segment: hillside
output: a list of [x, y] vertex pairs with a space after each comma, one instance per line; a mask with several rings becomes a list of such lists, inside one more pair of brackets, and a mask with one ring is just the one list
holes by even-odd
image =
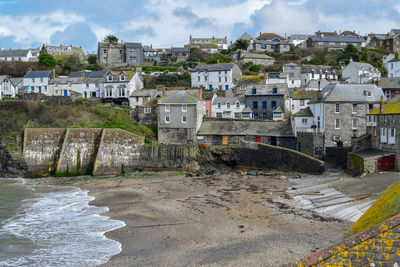
[[154, 130], [142, 125], [135, 125], [131, 123], [129, 113], [129, 108], [107, 104], [96, 103], [91, 101], [79, 100], [73, 103], [63, 104], [43, 102], [21, 101], [0, 101], [0, 137], [5, 143], [7, 149], [11, 151], [19, 151], [22, 146], [22, 138], [23, 130], [26, 125], [29, 127], [58, 128], [70, 127], [73, 128], [79, 127], [84, 128], [118, 128], [143, 136], [148, 140], [155, 140], [156, 134]]
[[356, 222], [347, 230], [346, 235], [348, 236], [356, 234], [361, 232], [394, 216], [400, 214], [400, 182], [391, 186], [383, 192], [379, 199], [361, 216], [357, 222]]

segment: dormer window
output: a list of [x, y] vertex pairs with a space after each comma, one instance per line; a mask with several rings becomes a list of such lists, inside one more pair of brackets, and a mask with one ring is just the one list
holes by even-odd
[[256, 88], [252, 88], [252, 94], [255, 95], [256, 95], [257, 91], [257, 89]]
[[221, 103], [219, 101], [217, 104], [217, 108], [220, 109], [221, 107]]
[[273, 94], [277, 94], [277, 87], [273, 87]]
[[108, 75], [107, 80], [108, 81], [113, 81], [113, 76], [112, 75]]
[[230, 109], [230, 102], [227, 102], [226, 105], [227, 109]]
[[236, 103], [236, 108], [240, 108], [240, 104], [238, 100]]
[[120, 81], [125, 81], [125, 76], [126, 75], [122, 74], [120, 76]]

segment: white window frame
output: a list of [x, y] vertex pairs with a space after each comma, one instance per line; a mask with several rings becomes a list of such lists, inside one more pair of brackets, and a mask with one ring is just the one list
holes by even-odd
[[356, 104], [352, 104], [352, 113], [357, 114], [358, 110], [358, 105]]
[[335, 113], [340, 113], [340, 103], [336, 103], [335, 106]]
[[150, 114], [151, 112], [151, 107], [144, 107], [144, 114]]
[[187, 106], [188, 105], [184, 104], [182, 106], [182, 112], [187, 112]]
[[165, 123], [170, 123], [170, 117], [171, 116], [167, 115], [165, 117]]
[[170, 112], [170, 105], [168, 104], [166, 105], [165, 106], [165, 112]]
[[356, 119], [352, 119], [352, 129], [354, 130], [358, 128], [358, 120]]
[[217, 104], [217, 109], [221, 109], [221, 103], [219, 101]]
[[182, 115], [182, 123], [187, 123], [187, 116], [186, 115]]
[[228, 100], [226, 103], [226, 108], [229, 109], [230, 109], [230, 102]]
[[395, 143], [396, 137], [396, 129], [394, 128], [389, 128], [388, 133], [388, 144], [395, 144], [396, 142]]
[[300, 101], [300, 106], [304, 106], [305, 105], [305, 101], [306, 100], [302, 99]]
[[380, 143], [387, 143], [387, 128], [380, 128]]
[[235, 106], [236, 104], [236, 108], [240, 108], [240, 102], [238, 101], [236, 101]]
[[341, 120], [338, 118], [336, 118], [335, 121], [335, 128], [336, 130], [341, 129]]
[[307, 124], [308, 123], [308, 119], [304, 118], [302, 118], [302, 124]]

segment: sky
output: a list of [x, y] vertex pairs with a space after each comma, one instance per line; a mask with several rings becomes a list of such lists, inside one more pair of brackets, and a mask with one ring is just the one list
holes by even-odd
[[353, 30], [363, 35], [369, 33], [387, 33], [393, 28], [400, 28], [400, 0], [239, 0], [148, 0], [144, 1], [130, 0], [111, 1], [107, 0], [0, 0], [0, 48], [6, 49], [29, 48], [38, 47], [43, 44], [83, 46], [84, 50], [91, 53], [97, 50], [97, 43], [110, 33], [127, 42], [140, 42], [144, 45], [153, 45], [153, 47], [163, 47], [182, 46], [189, 42], [189, 36], [198, 37], [226, 37], [233, 41], [246, 32], [255, 37], [261, 32], [273, 32], [283, 36], [293, 34], [311, 34], [317, 31], [334, 31]]

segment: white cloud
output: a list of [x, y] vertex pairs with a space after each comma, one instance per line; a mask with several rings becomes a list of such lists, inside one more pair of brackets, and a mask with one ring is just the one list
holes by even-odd
[[14, 36], [15, 42], [21, 45], [21, 47], [28, 47], [34, 43], [45, 43], [49, 42], [51, 35], [57, 31], [64, 31], [69, 26], [75, 23], [84, 21], [84, 17], [71, 13], [67, 13], [63, 11], [55, 11], [45, 15], [7, 16], [0, 16], [0, 37], [7, 37]]

